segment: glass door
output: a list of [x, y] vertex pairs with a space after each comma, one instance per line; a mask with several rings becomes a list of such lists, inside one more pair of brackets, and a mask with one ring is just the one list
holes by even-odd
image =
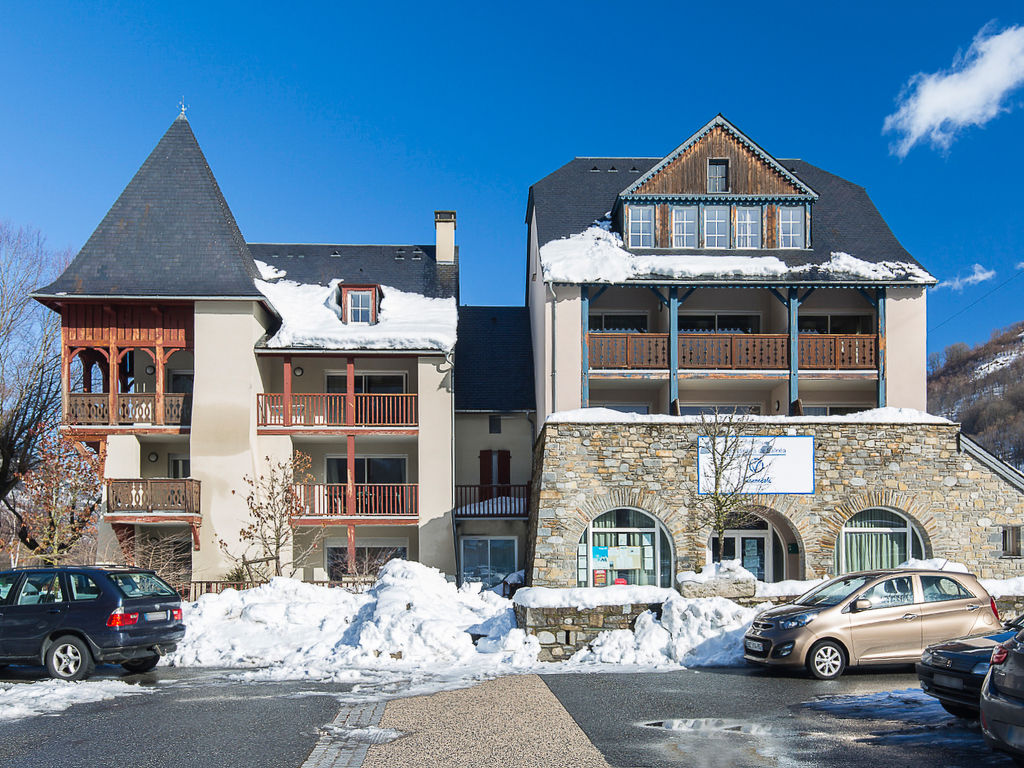
[[509, 574], [516, 570], [517, 562], [517, 542], [515, 538], [476, 537], [466, 536], [461, 539], [462, 550], [461, 555], [462, 581], [480, 582], [487, 588], [497, 585]]

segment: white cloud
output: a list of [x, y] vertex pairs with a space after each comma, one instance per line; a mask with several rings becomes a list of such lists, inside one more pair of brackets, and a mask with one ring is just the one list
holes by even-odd
[[1024, 262], [1020, 262], [1015, 265], [1015, 269], [1020, 270], [1024, 270]]
[[[982, 265], [975, 263], [971, 274], [964, 276], [957, 275], [956, 277], [938, 283], [935, 287], [936, 290], [942, 288], [948, 288], [954, 291], [960, 292], [966, 287], [975, 285], [990, 280], [996, 276], [996, 270], [985, 269]], [[1017, 266], [1019, 267], [1024, 266], [1024, 264]]]
[[1008, 112], [1011, 107], [1004, 102], [1009, 93], [1024, 83], [1024, 26], [1013, 26], [996, 34], [990, 24], [982, 28], [976, 36], [966, 54], [957, 53], [950, 69], [933, 73], [918, 73], [909, 79], [898, 99], [898, 110], [885, 118], [883, 132], [893, 131], [902, 136], [892, 148], [894, 154], [903, 158], [916, 143], [927, 140], [942, 149], [948, 149], [958, 132], [966, 127], [983, 125], [1002, 112]]

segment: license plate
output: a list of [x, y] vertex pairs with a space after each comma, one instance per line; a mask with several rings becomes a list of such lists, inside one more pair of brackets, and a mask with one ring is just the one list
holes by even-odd
[[934, 684], [948, 688], [963, 689], [964, 685], [964, 681], [960, 678], [942, 674], [934, 674]]
[[144, 614], [145, 621], [163, 621], [167, 619], [167, 611], [157, 611], [155, 612], [149, 612]]
[[763, 651], [765, 646], [763, 642], [757, 640], [749, 639], [745, 639], [745, 647], [750, 650], [759, 651]]

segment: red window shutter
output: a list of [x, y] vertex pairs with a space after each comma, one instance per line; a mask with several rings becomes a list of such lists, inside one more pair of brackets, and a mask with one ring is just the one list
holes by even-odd
[[492, 469], [493, 463], [492, 450], [482, 450], [479, 455], [480, 463], [480, 485], [491, 485], [494, 481]]
[[510, 451], [503, 450], [497, 452], [498, 456], [497, 460], [498, 472], [497, 484], [502, 485], [510, 485]]

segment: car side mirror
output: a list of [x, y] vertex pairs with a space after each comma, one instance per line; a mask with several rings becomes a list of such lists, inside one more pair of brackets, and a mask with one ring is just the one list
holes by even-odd
[[863, 611], [871, 609], [871, 603], [869, 599], [865, 598], [859, 598], [854, 601], [853, 606], [853, 611]]

